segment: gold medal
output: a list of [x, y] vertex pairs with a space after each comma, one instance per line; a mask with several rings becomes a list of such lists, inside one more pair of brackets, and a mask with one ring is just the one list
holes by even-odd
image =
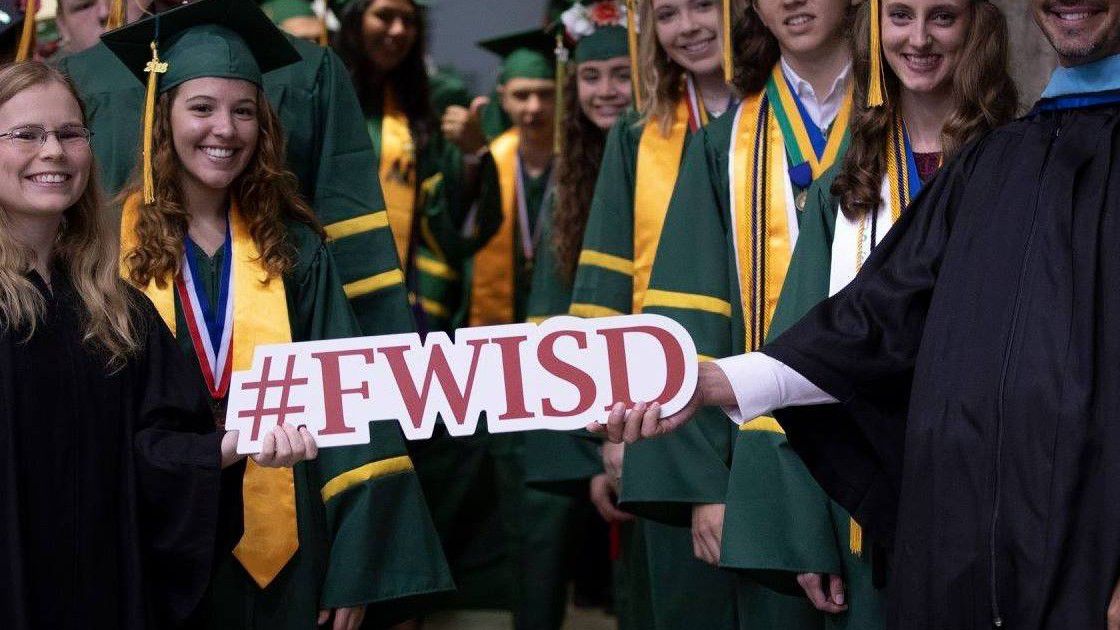
[[808, 188], [798, 193], [795, 198], [795, 204], [798, 211], [803, 211], [806, 205], [808, 196]]

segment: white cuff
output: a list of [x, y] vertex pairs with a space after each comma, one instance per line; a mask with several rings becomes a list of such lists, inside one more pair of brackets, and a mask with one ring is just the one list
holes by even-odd
[[835, 403], [836, 399], [824, 392], [787, 365], [760, 352], [754, 352], [713, 361], [726, 374], [736, 398], [737, 407], [723, 407], [724, 411], [734, 423], [739, 424], [770, 413], [782, 407]]

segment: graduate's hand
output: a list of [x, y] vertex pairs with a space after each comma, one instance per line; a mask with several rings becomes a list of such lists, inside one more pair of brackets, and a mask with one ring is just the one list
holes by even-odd
[[290, 467], [302, 461], [315, 459], [317, 455], [317, 446], [313, 437], [304, 425], [297, 428], [287, 424], [283, 424], [270, 431], [262, 441], [262, 451], [251, 458], [261, 467]]
[[1107, 630], [1120, 630], [1120, 582], [1118, 582], [1113, 591], [1107, 614]]
[[489, 98], [485, 96], [478, 96], [471, 103], [469, 109], [461, 106], [450, 106], [444, 111], [441, 121], [441, 130], [445, 138], [454, 144], [465, 154], [473, 154], [486, 145], [486, 137], [482, 130], [481, 119], [481, 112], [489, 102]]
[[845, 590], [843, 579], [837, 575], [825, 575], [814, 573], [798, 574], [797, 581], [815, 608], [823, 612], [835, 614], [848, 610], [845, 600]]
[[606, 472], [595, 476], [591, 479], [589, 492], [591, 501], [603, 519], [609, 523], [615, 523], [633, 520], [634, 516], [617, 508], [617, 487]]
[[691, 529], [695, 558], [717, 567], [720, 560], [721, 551], [722, 533], [725, 511], [725, 504], [699, 504], [692, 507], [692, 525]]
[[605, 442], [601, 449], [601, 457], [605, 472], [616, 486], [616, 491], [622, 475], [625, 445], [611, 442]]
[[365, 612], [365, 606], [358, 606], [349, 608], [329, 609], [321, 610], [319, 614], [317, 624], [322, 627], [329, 622], [333, 613], [333, 623], [330, 630], [358, 630], [362, 623]]

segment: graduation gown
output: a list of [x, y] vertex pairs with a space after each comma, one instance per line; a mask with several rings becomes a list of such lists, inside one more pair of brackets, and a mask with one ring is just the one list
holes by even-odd
[[[525, 469], [527, 483], [548, 490], [586, 498], [590, 479], [604, 470], [599, 452], [599, 441], [584, 432], [547, 431], [547, 430], [527, 432], [524, 437], [526, 454]], [[532, 286], [527, 307], [527, 321], [537, 323], [554, 316], [567, 314], [571, 301], [571, 282], [561, 273], [553, 244], [552, 220], [556, 194], [548, 194], [542, 214], [541, 245], [537, 251], [532, 280]]]
[[1120, 270], [1108, 246], [1120, 237], [1115, 207], [1120, 195], [1120, 106], [1039, 112], [991, 133], [964, 149], [923, 191], [867, 261], [854, 282], [762, 350], [798, 371], [843, 404], [784, 410], [777, 415], [794, 446], [826, 490], [879, 541], [893, 541], [888, 607], [891, 628], [1040, 628], [1101, 627], [1120, 568], [1120, 438], [1115, 421], [1120, 380], [1115, 361], [1120, 345], [1114, 322], [1120, 309], [1115, 292]]
[[[299, 550], [267, 588], [261, 590], [231, 553], [242, 534], [242, 466], [229, 469], [225, 475], [222, 530], [215, 573], [206, 601], [197, 619], [198, 627], [261, 628], [313, 628], [319, 609], [372, 604], [372, 614], [379, 614], [377, 603], [454, 589], [416, 474], [406, 453], [398, 425], [392, 422], [373, 422], [370, 444], [322, 449], [317, 459], [294, 466]], [[361, 335], [334, 272], [332, 259], [318, 235], [302, 224], [288, 224], [289, 241], [296, 251], [296, 265], [283, 277], [293, 342], [352, 337]], [[197, 265], [196, 283], [204, 287], [212, 304], [218, 294], [223, 259], [228, 253], [223, 246], [211, 258], [191, 244]], [[176, 326], [179, 348], [189, 360], [198, 364], [183, 311], [176, 293]], [[326, 485], [333, 484], [330, 498], [323, 498]], [[340, 492], [336, 490], [341, 479], [351, 479]], [[194, 378], [201, 384], [202, 372], [196, 369]]]
[[[740, 627], [824, 628], [829, 620], [810, 605], [795, 580], [800, 572], [840, 573], [841, 546], [827, 498], [770, 420], [734, 426], [719, 409], [707, 409], [698, 417], [686, 443], [689, 467], [674, 479], [676, 494], [684, 503], [724, 503], [726, 508], [721, 549], [721, 567], [735, 570]], [[673, 193], [649, 288], [674, 299], [655, 298], [642, 310], [675, 318], [690, 331], [702, 356], [719, 357], [742, 352], [746, 345], [734, 223], [739, 212], [730, 203], [729, 154], [734, 139], [736, 115], [726, 115], [712, 122], [689, 143], [682, 168], [690, 176], [679, 181]], [[714, 303], [726, 305], [724, 309], [711, 308]], [[784, 205], [775, 211], [789, 213]], [[790, 200], [795, 192], [790, 182]], [[776, 176], [786, 177], [784, 168]], [[708, 244], [697, 250], [696, 243]]]
[[[376, 175], [378, 169], [362, 113], [343, 62], [328, 48], [286, 35], [301, 57], [301, 61], [263, 75], [265, 95], [281, 120], [286, 142], [288, 168], [297, 176], [302, 194], [327, 232], [338, 275], [364, 335], [411, 331], [413, 325], [400, 315], [408, 309], [404, 279], [384, 213], [384, 205]], [[138, 161], [140, 138], [139, 114], [143, 108], [145, 88], [103, 43], [60, 60], [58, 67], [72, 79], [87, 108], [87, 124], [94, 133], [92, 144], [105, 190], [114, 195], [124, 187]], [[396, 323], [393, 329], [386, 328], [386, 321]]]
[[[463, 274], [463, 248], [460, 243], [466, 213], [463, 201], [463, 158], [457, 148], [445, 139], [437, 129], [432, 131], [427, 144], [413, 156], [412, 172], [398, 174], [403, 178], [408, 178], [414, 192], [411, 222], [406, 226], [408, 247], [401, 257], [401, 265], [408, 277], [409, 299], [422, 331], [454, 331], [455, 316], [461, 297], [461, 278]], [[366, 118], [366, 125], [378, 165], [383, 166], [383, 114], [373, 114]]]
[[109, 374], [104, 365], [105, 353], [81, 344], [83, 306], [62, 270], [54, 271], [52, 294], [34, 273], [30, 278], [46, 299], [46, 315], [28, 341], [20, 330], [7, 330], [0, 335], [0, 498], [0, 626], [10, 630], [89, 628], [155, 629], [177, 627], [198, 603], [209, 578], [218, 517], [220, 478], [220, 433], [215, 432], [206, 398], [153, 307], [136, 292], [136, 328], [142, 340], [139, 353], [119, 370]]
[[[640, 517], [635, 524], [630, 541], [624, 545], [622, 561], [631, 618], [648, 620], [646, 627], [674, 628], [697, 624], [714, 628], [734, 627], [736, 615], [732, 577], [694, 558], [690, 527], [691, 505], [674, 501], [683, 478], [691, 478], [695, 460], [688, 455], [696, 433], [703, 430], [698, 426], [685, 426], [677, 435], [627, 446], [624, 460], [620, 507]], [[634, 312], [635, 292], [635, 201], [639, 149], [645, 128], [636, 112], [630, 112], [619, 119], [609, 133], [584, 237], [583, 247], [573, 289], [570, 312], [579, 316], [607, 316]], [[725, 418], [716, 426], [728, 433], [728, 424]], [[689, 131], [685, 140], [686, 148], [692, 139]]]

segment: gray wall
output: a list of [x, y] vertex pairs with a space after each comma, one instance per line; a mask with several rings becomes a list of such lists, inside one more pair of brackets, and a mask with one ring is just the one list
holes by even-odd
[[474, 42], [494, 36], [540, 26], [545, 17], [545, 0], [432, 0], [429, 49], [433, 60], [440, 66], [451, 65], [461, 72], [474, 92], [481, 93], [489, 90], [496, 80], [498, 61], [497, 57], [478, 48]]

